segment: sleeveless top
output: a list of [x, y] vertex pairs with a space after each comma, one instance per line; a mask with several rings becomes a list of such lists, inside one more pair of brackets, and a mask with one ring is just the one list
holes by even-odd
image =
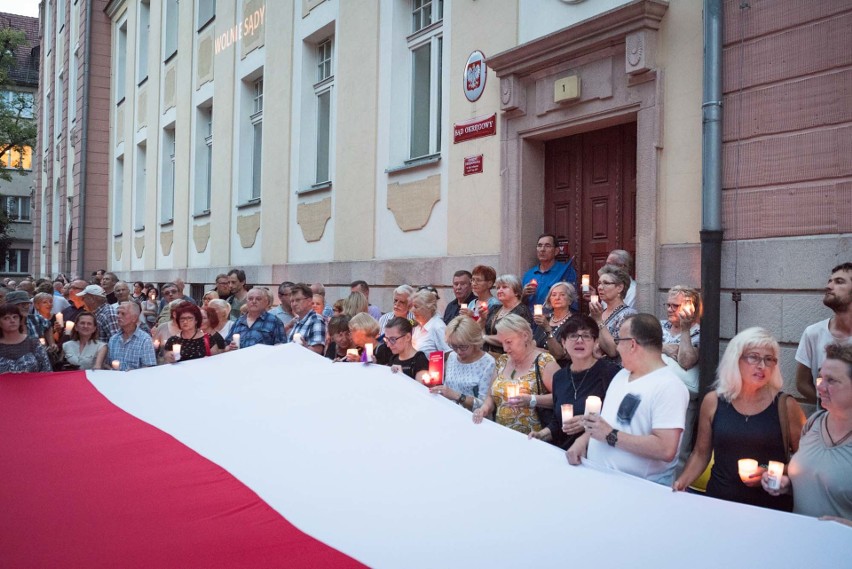
[[726, 500], [790, 512], [793, 506], [792, 496], [786, 495], [774, 497], [764, 491], [759, 484], [755, 487], [748, 487], [740, 480], [737, 460], [744, 458], [751, 458], [757, 460], [758, 464], [765, 467], [770, 460], [786, 462], [786, 454], [783, 442], [778, 409], [779, 392], [768, 407], [758, 414], [747, 416], [740, 414], [729, 401], [719, 398], [712, 424], [712, 443], [714, 454], [714, 462], [705, 495]]

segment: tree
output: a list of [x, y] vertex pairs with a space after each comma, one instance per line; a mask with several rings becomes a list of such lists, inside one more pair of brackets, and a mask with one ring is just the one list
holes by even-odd
[[[37, 140], [37, 124], [33, 117], [33, 101], [32, 94], [16, 90], [14, 81], [10, 76], [10, 72], [16, 65], [16, 50], [25, 43], [26, 38], [23, 31], [7, 27], [0, 29], [0, 96], [0, 124], [0, 157], [5, 156], [8, 163], [0, 166], [0, 180], [7, 181], [12, 180], [12, 171], [16, 169], [21, 176], [25, 174], [23, 167], [25, 153], [32, 152]], [[6, 200], [0, 193], [0, 250], [0, 260], [6, 260], [11, 239], [8, 234], [9, 220], [6, 210]], [[0, 261], [0, 267], [6, 264]], [[10, 92], [12, 96], [4, 96]]]

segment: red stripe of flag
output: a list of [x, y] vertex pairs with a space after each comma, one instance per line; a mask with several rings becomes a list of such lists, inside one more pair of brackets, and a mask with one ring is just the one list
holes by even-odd
[[115, 407], [90, 384], [83, 372], [0, 376], [0, 568], [16, 568], [166, 568], [361, 567], [357, 562], [297, 529], [232, 475], [163, 432]]

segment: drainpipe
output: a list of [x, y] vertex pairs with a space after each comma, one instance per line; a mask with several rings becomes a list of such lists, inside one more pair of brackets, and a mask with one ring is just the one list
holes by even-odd
[[704, 309], [701, 324], [701, 340], [699, 351], [700, 392], [706, 394], [714, 380], [719, 358], [721, 257], [723, 236], [721, 220], [722, 198], [722, 65], [723, 27], [722, 0], [703, 0], [704, 28], [703, 95], [702, 107], [703, 121], [702, 170], [701, 283]]
[[81, 137], [80, 150], [81, 164], [79, 181], [78, 204], [79, 219], [76, 231], [78, 243], [77, 273], [81, 279], [88, 280], [84, 270], [85, 263], [84, 252], [86, 221], [87, 165], [88, 121], [90, 70], [91, 45], [92, 41], [91, 26], [92, 0], [87, 0], [86, 9], [85, 39], [86, 43], [85, 47], [83, 79], [83, 98], [81, 124]]

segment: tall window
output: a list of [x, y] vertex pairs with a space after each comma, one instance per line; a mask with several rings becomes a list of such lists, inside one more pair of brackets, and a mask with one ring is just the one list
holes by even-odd
[[5, 202], [4, 205], [8, 218], [12, 221], [30, 221], [31, 217], [31, 198], [28, 196], [8, 196], [4, 198]]
[[0, 92], [0, 97], [6, 113], [24, 118], [33, 118], [34, 94], [30, 92], [12, 91], [7, 90]]
[[32, 149], [28, 145], [22, 148], [23, 152], [21, 152], [17, 149], [13, 148], [6, 150], [0, 157], [0, 167], [6, 169], [11, 168], [27, 170], [32, 170]]
[[120, 156], [116, 161], [114, 171], [113, 204], [113, 233], [116, 237], [122, 234], [123, 202], [124, 157]]
[[164, 37], [163, 56], [164, 61], [170, 59], [177, 51], [178, 28], [179, 12], [178, 0], [165, 0], [163, 14], [163, 33]]
[[125, 97], [125, 84], [127, 61], [126, 63], [127, 49], [127, 23], [125, 20], [121, 25], [118, 30], [116, 53], [116, 69], [115, 102], [121, 102]]
[[317, 137], [315, 182], [319, 184], [330, 180], [331, 101], [334, 81], [333, 50], [333, 38], [329, 38], [317, 45], [317, 82], [314, 88], [317, 101]]
[[57, 79], [55, 96], [56, 106], [54, 117], [54, 135], [57, 139], [61, 136], [62, 132], [63, 106], [63, 98], [64, 82], [61, 77]]
[[147, 192], [147, 148], [144, 142], [137, 146], [136, 159], [135, 163], [136, 173], [134, 187], [134, 230], [144, 230], [145, 208], [145, 199]]
[[442, 34], [443, 0], [412, 0], [412, 32], [408, 39], [408, 46], [411, 53], [410, 144], [410, 155], [412, 159], [438, 153], [441, 145], [440, 133], [442, 105], [441, 97], [442, 85]]
[[65, 23], [65, 0], [57, 0], [57, 29], [61, 32], [64, 27]]
[[210, 211], [212, 195], [213, 119], [212, 106], [198, 107], [197, 112], [195, 143], [195, 155], [194, 210], [195, 214], [201, 214]]
[[197, 30], [199, 30], [215, 17], [216, 9], [216, 0], [198, 0], [197, 17]]
[[174, 127], [163, 129], [163, 135], [161, 147], [162, 157], [161, 163], [162, 179], [162, 185], [160, 215], [160, 223], [167, 223], [173, 221], [174, 208], [175, 168], [175, 132]]
[[25, 249], [9, 249], [3, 266], [3, 271], [7, 273], [29, 273], [29, 259], [30, 251]]
[[148, 0], [143, 0], [139, 3], [138, 26], [137, 37], [138, 41], [137, 52], [137, 85], [148, 77], [148, 62], [150, 19], [150, 5]]
[[60, 201], [60, 179], [57, 179], [54, 188], [52, 207], [52, 238], [54, 243], [58, 243], [60, 238], [60, 214], [62, 207]]
[[251, 171], [252, 175], [251, 182], [251, 199], [260, 199], [261, 191], [262, 149], [263, 113], [263, 77], [261, 77], [253, 82], [253, 96], [252, 113], [250, 117], [252, 128], [252, 158]]

